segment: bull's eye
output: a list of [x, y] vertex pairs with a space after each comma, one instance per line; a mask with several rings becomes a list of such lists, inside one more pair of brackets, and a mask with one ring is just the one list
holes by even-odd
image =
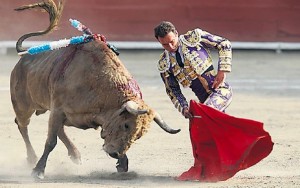
[[129, 125], [127, 124], [124, 125], [125, 129], [129, 129]]

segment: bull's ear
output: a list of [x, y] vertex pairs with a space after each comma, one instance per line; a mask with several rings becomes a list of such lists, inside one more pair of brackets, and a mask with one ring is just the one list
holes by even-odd
[[107, 135], [107, 130], [106, 132], [103, 128], [100, 133], [101, 138], [104, 139], [105, 139], [105, 138]]

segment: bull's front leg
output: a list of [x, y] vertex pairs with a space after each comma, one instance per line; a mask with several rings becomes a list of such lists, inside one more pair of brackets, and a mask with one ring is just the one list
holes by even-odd
[[39, 160], [35, 168], [33, 169], [32, 174], [33, 177], [38, 177], [36, 178], [43, 179], [44, 177], [44, 173], [48, 157], [51, 151], [53, 150], [57, 143], [57, 138], [58, 132], [63, 126], [64, 116], [62, 112], [55, 110], [53, 111], [51, 111], [49, 120], [48, 129], [47, 141], [46, 141], [43, 154], [41, 158]]
[[80, 153], [73, 143], [71, 141], [66, 134], [64, 130], [64, 127], [63, 127], [59, 130], [58, 135], [59, 139], [62, 141], [67, 148], [68, 150], [68, 154], [73, 162], [76, 164], [81, 164], [81, 157]]
[[124, 156], [119, 158], [117, 162], [117, 166], [116, 167], [118, 172], [128, 172], [128, 159], [126, 155], [126, 153]]

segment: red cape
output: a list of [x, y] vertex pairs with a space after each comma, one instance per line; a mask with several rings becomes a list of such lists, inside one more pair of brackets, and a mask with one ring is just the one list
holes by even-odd
[[273, 143], [269, 134], [263, 128], [263, 123], [257, 121], [241, 118], [234, 117], [207, 106], [203, 105], [191, 100], [190, 103], [190, 111], [195, 116], [201, 116], [201, 118], [190, 118], [190, 137], [193, 149], [194, 165], [187, 171], [176, 178], [179, 180], [194, 180], [214, 182], [217, 181], [223, 181], [234, 176], [239, 171], [247, 168], [257, 163], [270, 154], [273, 148]]

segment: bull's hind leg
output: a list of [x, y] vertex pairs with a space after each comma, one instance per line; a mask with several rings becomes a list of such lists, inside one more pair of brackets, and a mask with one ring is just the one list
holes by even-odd
[[72, 143], [68, 137], [65, 132], [64, 127], [63, 127], [59, 130], [58, 135], [59, 139], [62, 141], [68, 150], [68, 154], [73, 162], [77, 164], [81, 164], [81, 157], [80, 153], [73, 143]]
[[[16, 116], [15, 122], [18, 126], [19, 131], [21, 134], [26, 146], [27, 152], [27, 160], [29, 164], [33, 166], [34, 165], [36, 164], [37, 160], [38, 159], [30, 141], [28, 133], [28, 127], [30, 120], [30, 118], [34, 111], [32, 110], [33, 111], [20, 113], [18, 112], [16, 113], [17, 117]], [[20, 115], [21, 114], [23, 115]], [[24, 115], [25, 114], [27, 115]]]
[[39, 160], [36, 166], [33, 170], [32, 172], [32, 176], [42, 179], [44, 178], [44, 173], [48, 157], [50, 153], [55, 147], [57, 143], [57, 138], [59, 130], [64, 126], [63, 124], [65, 117], [63, 113], [60, 111], [55, 109], [51, 111], [49, 121], [48, 128], [48, 132], [47, 139], [45, 145], [43, 154]]

